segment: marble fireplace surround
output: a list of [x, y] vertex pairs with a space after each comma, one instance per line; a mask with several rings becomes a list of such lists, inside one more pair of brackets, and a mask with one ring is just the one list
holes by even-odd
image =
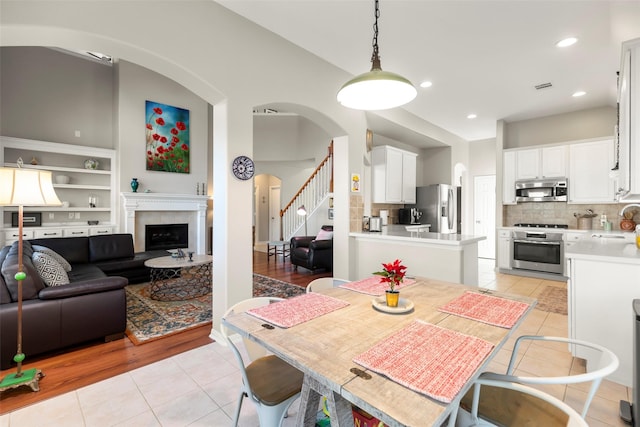
[[145, 224], [156, 224], [189, 223], [189, 248], [199, 254], [206, 254], [206, 221], [208, 196], [203, 196], [184, 194], [154, 193], [121, 193], [124, 212], [124, 232], [132, 234], [134, 238], [135, 251], [145, 251]]

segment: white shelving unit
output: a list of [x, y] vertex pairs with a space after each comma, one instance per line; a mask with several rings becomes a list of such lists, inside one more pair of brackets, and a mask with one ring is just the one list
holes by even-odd
[[[25, 238], [52, 236], [72, 236], [114, 233], [117, 222], [117, 191], [116, 154], [115, 150], [19, 138], [0, 136], [0, 163], [5, 167], [18, 167], [18, 158], [22, 159], [24, 168], [47, 170], [53, 173], [54, 187], [61, 201], [69, 202], [69, 206], [53, 207], [25, 207], [25, 212], [42, 212], [42, 227], [24, 227]], [[3, 244], [9, 244], [17, 238], [17, 228], [12, 227], [10, 218], [4, 213], [18, 211], [15, 207], [0, 208], [3, 220], [2, 225], [3, 231], [0, 235], [4, 240]], [[83, 166], [86, 159], [94, 159], [98, 161], [98, 169], [88, 169]], [[63, 174], [71, 178], [67, 184], [57, 184], [55, 178]], [[97, 203], [95, 207], [89, 206], [89, 197], [94, 197]], [[88, 225], [89, 220], [99, 221], [99, 225]], [[37, 164], [30, 164], [35, 157]]]

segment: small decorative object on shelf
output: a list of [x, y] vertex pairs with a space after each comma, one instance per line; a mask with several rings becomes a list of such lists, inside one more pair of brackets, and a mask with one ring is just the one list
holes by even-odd
[[205, 183], [202, 183], [202, 190], [201, 194], [204, 195], [206, 195]]
[[200, 195], [200, 183], [196, 183], [196, 195]]
[[36, 158], [34, 157], [32, 157], [31, 164], [34, 165], [38, 165], [38, 162]]
[[84, 161], [84, 165], [85, 169], [89, 169], [94, 170], [98, 169], [99, 163], [96, 159], [88, 159]]
[[138, 182], [137, 178], [132, 178], [130, 185], [131, 185], [132, 192], [137, 192], [137, 190], [139, 186], [139, 182]]
[[94, 194], [90, 194], [88, 200], [89, 198], [89, 207], [94, 208], [96, 208], [97, 204], [97, 196]]
[[403, 282], [407, 267], [402, 265], [400, 260], [396, 259], [393, 263], [382, 263], [383, 270], [372, 274], [382, 276], [381, 283], [389, 283], [389, 290], [386, 291], [386, 301], [388, 307], [397, 307], [399, 299], [399, 291], [395, 290], [396, 286]]
[[99, 223], [99, 221], [97, 220], [89, 220], [87, 221], [88, 225], [98, 225]]
[[189, 253], [188, 251], [189, 261], [192, 262], [193, 262], [193, 258], [194, 252], [190, 251]]

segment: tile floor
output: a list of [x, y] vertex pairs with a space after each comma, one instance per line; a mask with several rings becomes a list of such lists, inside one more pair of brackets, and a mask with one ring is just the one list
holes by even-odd
[[[240, 377], [230, 351], [218, 343], [208, 345], [16, 411], [0, 417], [0, 427], [72, 426], [161, 426], [170, 427], [193, 426], [229, 426], [236, 402]], [[517, 369], [531, 376], [533, 372], [566, 373], [584, 369], [583, 362], [572, 358], [564, 346], [533, 344], [527, 347]], [[618, 417], [618, 400], [631, 400], [631, 389], [604, 380], [592, 404], [587, 417], [590, 426], [626, 426]], [[548, 285], [566, 287], [566, 283], [499, 274], [493, 273], [493, 261], [480, 260], [480, 285], [484, 287], [517, 294], [534, 296]], [[567, 316], [535, 310], [513, 335], [532, 334], [567, 336]], [[547, 386], [546, 391], [560, 398], [579, 410], [586, 393], [584, 386]], [[252, 404], [245, 399], [240, 424], [244, 427], [258, 426], [257, 416]], [[491, 365], [496, 372], [504, 372], [513, 343], [507, 343]], [[285, 420], [285, 427], [294, 426], [295, 415]], [[297, 401], [289, 411], [292, 416], [297, 412]]]

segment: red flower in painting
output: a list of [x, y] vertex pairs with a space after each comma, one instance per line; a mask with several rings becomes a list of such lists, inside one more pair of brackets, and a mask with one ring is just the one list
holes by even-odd
[[189, 149], [188, 145], [184, 144], [182, 144], [181, 147], [182, 150], [187, 151]]
[[158, 166], [163, 166], [163, 162], [162, 161], [158, 161], [156, 162]]
[[162, 143], [166, 143], [168, 141], [166, 137], [165, 136], [161, 136], [160, 141]]
[[158, 125], [163, 126], [165, 125], [165, 122], [163, 118], [161, 117], [160, 117], [155, 120]]
[[148, 130], [152, 130], [152, 126], [149, 122], [148, 124], [147, 122], [146, 127]]
[[157, 152], [161, 154], [165, 152], [165, 150], [164, 146], [160, 146], [158, 147], [157, 148]]
[[177, 160], [179, 161], [177, 162], [182, 163], [183, 161], [183, 159], [181, 158]]
[[180, 139], [174, 136], [173, 138], [172, 136], [172, 145], [175, 145], [178, 141], [179, 143]]
[[175, 128], [172, 128], [170, 132], [172, 133], [170, 134], [177, 135], [179, 131]]
[[152, 153], [150, 150], [148, 151], [147, 152], [148, 155], [152, 155]]
[[155, 132], [152, 136], [154, 140], [158, 141], [160, 139], [160, 135], [156, 133]]
[[186, 124], [185, 126], [184, 122], [178, 121], [176, 122], [176, 126], [179, 130], [183, 131], [186, 130]]
[[399, 285], [403, 280], [406, 273], [407, 267], [402, 265], [400, 260], [396, 259], [393, 263], [382, 263], [383, 271], [378, 272], [374, 272], [373, 274], [382, 276], [381, 282], [383, 283], [388, 282], [392, 292], [394, 290], [395, 286]]
[[161, 108], [157, 107], [153, 108], [153, 110], [156, 114], [161, 115], [163, 112]]

